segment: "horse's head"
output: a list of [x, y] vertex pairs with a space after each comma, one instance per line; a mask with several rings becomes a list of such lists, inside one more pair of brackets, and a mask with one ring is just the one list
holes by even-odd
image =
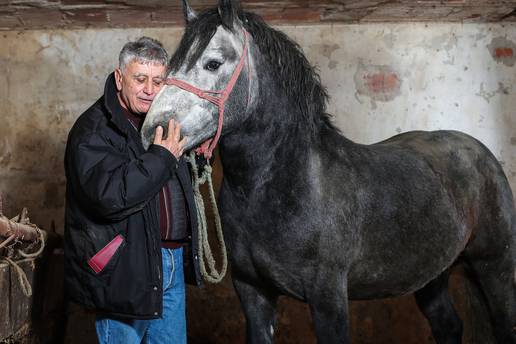
[[183, 4], [186, 22], [186, 29], [179, 46], [171, 60], [167, 83], [155, 98], [145, 120], [142, 130], [142, 138], [145, 148], [153, 141], [155, 129], [159, 124], [166, 130], [168, 121], [172, 118], [182, 125], [182, 136], [188, 136], [187, 150], [197, 147], [203, 142], [216, 135], [219, 124], [219, 114], [224, 113], [222, 133], [230, 131], [241, 123], [245, 115], [249, 112], [251, 104], [252, 70], [252, 63], [249, 51], [250, 38], [239, 19], [237, 5], [231, 0], [220, 0], [218, 9], [205, 12], [198, 16], [185, 0]]

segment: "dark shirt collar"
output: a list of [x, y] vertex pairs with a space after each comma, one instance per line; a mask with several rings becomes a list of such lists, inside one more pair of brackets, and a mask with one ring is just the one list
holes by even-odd
[[108, 76], [105, 84], [104, 95], [104, 104], [108, 112], [111, 117], [111, 121], [115, 124], [117, 128], [127, 135], [129, 130], [131, 130], [131, 125], [126, 118], [125, 114], [126, 110], [121, 106], [119, 99], [115, 81], [114, 72]]
[[139, 132], [140, 132], [142, 126], [145, 119], [145, 115], [140, 115], [136, 114], [128, 109], [122, 108], [123, 113], [126, 118], [134, 128], [135, 129]]

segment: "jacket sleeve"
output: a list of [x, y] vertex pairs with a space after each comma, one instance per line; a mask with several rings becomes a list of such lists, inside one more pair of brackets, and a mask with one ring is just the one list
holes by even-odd
[[77, 195], [82, 198], [83, 203], [99, 217], [106, 220], [118, 221], [143, 208], [147, 202], [154, 198], [161, 188], [172, 175], [177, 167], [177, 161], [173, 154], [161, 146], [151, 145], [147, 152], [132, 160], [115, 148], [108, 139], [94, 133], [75, 142], [67, 154], [66, 161], [68, 178], [73, 178], [72, 184], [74, 184]]

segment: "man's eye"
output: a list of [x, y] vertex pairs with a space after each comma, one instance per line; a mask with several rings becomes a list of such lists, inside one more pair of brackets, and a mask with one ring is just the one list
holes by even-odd
[[213, 60], [212, 60], [205, 64], [204, 69], [210, 71], [216, 71], [222, 64], [223, 63]]
[[144, 78], [136, 78], [136, 81], [140, 83], [143, 83], [147, 80]]
[[154, 85], [155, 86], [161, 86], [163, 84], [163, 80], [155, 80], [153, 81]]

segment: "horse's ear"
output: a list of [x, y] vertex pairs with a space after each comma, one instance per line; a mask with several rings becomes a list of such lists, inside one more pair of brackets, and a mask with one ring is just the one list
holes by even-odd
[[232, 30], [234, 21], [238, 20], [239, 5], [237, 0], [219, 0], [218, 11], [224, 26]]
[[187, 0], [182, 0], [184, 16], [185, 20], [187, 24], [197, 18], [197, 14], [195, 12], [190, 6]]

